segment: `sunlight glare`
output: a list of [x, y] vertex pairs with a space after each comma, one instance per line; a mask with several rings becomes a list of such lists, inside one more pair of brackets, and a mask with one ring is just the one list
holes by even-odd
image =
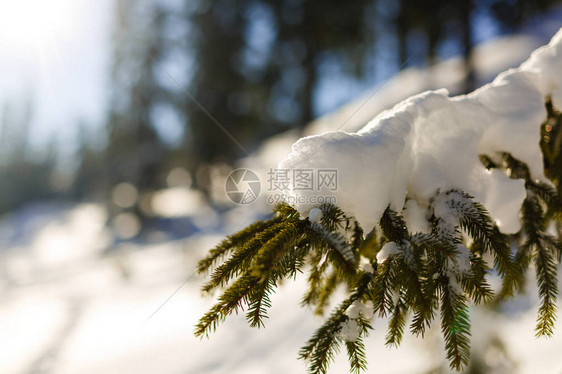
[[0, 1], [0, 46], [4, 49], [10, 49], [22, 52], [34, 52], [38, 50], [42, 52], [53, 48], [60, 47], [59, 43], [70, 34], [73, 21], [76, 2], [71, 0], [19, 0], [15, 1]]

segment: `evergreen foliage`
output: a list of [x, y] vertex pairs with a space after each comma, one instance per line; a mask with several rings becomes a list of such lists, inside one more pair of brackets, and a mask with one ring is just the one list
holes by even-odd
[[[223, 290], [215, 306], [201, 318], [195, 332], [197, 336], [207, 336], [230, 314], [244, 310], [251, 327], [263, 327], [271, 303], [269, 296], [283, 279], [293, 278], [299, 273], [307, 273], [308, 286], [301, 305], [313, 308], [317, 314], [323, 314], [338, 286], [343, 285], [348, 291], [348, 295], [300, 351], [300, 358], [308, 361], [309, 373], [326, 373], [336, 354], [345, 346], [352, 372], [358, 373], [367, 367], [364, 342], [372, 328], [373, 315], [389, 318], [386, 336], [387, 346], [399, 346], [407, 326], [412, 334], [422, 337], [437, 318], [445, 343], [445, 354], [452, 369], [461, 370], [468, 364], [470, 353], [470, 305], [500, 301], [523, 291], [525, 273], [532, 264], [535, 269], [541, 304], [539, 308], [536, 332], [537, 336], [552, 336], [555, 321], [557, 289], [557, 264], [561, 257], [560, 230], [561, 204], [559, 196], [559, 181], [562, 176], [559, 152], [562, 135], [560, 124], [562, 116], [547, 102], [547, 119], [542, 127], [546, 175], [553, 181], [553, 185], [533, 180], [527, 166], [507, 153], [481, 156], [483, 166], [500, 170], [511, 177], [525, 180], [527, 196], [521, 208], [522, 229], [517, 235], [507, 236], [501, 233], [483, 206], [463, 191], [456, 189], [437, 191], [427, 207], [426, 216], [431, 229], [429, 233], [410, 232], [402, 215], [388, 207], [382, 216], [378, 225], [366, 235], [355, 219], [348, 216], [336, 206], [325, 204], [320, 207], [322, 214], [319, 219], [303, 219], [298, 212], [286, 204], [276, 205], [274, 217], [266, 221], [258, 222], [227, 238], [211, 251], [199, 264], [199, 273], [210, 272], [210, 278], [203, 291]], [[487, 278], [495, 273], [503, 282], [499, 295], [494, 295]]]

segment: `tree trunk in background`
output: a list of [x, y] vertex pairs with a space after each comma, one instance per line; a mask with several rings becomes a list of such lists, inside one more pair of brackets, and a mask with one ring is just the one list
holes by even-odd
[[310, 38], [307, 38], [307, 47], [306, 56], [303, 62], [303, 65], [306, 77], [302, 90], [301, 118], [299, 124], [300, 129], [304, 129], [305, 126], [314, 119], [313, 105], [314, 97], [314, 90], [317, 79], [315, 58], [317, 53], [314, 46], [314, 41], [310, 40]]
[[465, 70], [464, 92], [467, 93], [472, 91], [476, 88], [475, 71], [472, 55], [473, 44], [472, 33], [472, 18], [471, 20], [473, 4], [471, 0], [460, 0], [460, 14], [462, 38], [462, 47]]
[[404, 69], [408, 58], [407, 43], [407, 38], [409, 30], [406, 1], [400, 0], [399, 3], [399, 12], [397, 16], [396, 23], [398, 49], [399, 65], [399, 69]]
[[437, 16], [432, 16], [432, 21], [428, 26], [428, 66], [434, 65], [437, 61], [437, 51], [438, 43], [442, 33], [442, 28]]

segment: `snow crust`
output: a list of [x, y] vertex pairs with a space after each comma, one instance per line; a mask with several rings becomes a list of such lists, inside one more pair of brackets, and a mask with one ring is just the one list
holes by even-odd
[[[520, 228], [518, 212], [525, 197], [524, 181], [511, 179], [499, 171], [487, 171], [478, 159], [480, 154], [493, 155], [498, 152], [508, 152], [528, 165], [533, 178], [545, 181], [540, 144], [540, 125], [546, 117], [544, 105], [546, 96], [551, 96], [555, 107], [562, 108], [562, 29], [553, 38], [549, 44], [533, 52], [530, 58], [518, 68], [501, 73], [493, 82], [467, 95], [450, 97], [447, 90], [428, 91], [405, 100], [389, 110], [382, 112], [357, 133], [333, 132], [302, 138], [293, 145], [291, 153], [279, 165], [279, 169], [336, 169], [338, 173], [338, 185], [335, 191], [323, 187], [316, 191], [285, 191], [292, 196], [331, 195], [336, 197], [338, 206], [347, 213], [354, 216], [365, 229], [375, 227], [389, 203], [394, 210], [403, 211], [407, 196], [411, 202], [408, 208], [412, 213], [417, 207], [427, 207], [429, 200], [438, 190], [459, 189], [471, 195], [486, 207], [502, 232], [515, 234]], [[297, 199], [294, 206], [304, 218], [318, 204], [309, 204], [310, 199]], [[422, 227], [420, 213], [406, 214], [406, 219], [414, 218], [413, 224]]]

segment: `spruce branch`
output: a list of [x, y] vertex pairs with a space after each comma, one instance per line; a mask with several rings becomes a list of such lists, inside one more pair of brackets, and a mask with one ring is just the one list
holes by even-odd
[[522, 266], [527, 266], [533, 259], [535, 263], [535, 269], [541, 302], [538, 313], [537, 324], [535, 331], [537, 336], [551, 336], [553, 333], [553, 328], [556, 317], [557, 278], [556, 259], [559, 255], [559, 244], [557, 240], [545, 232], [546, 228], [546, 224], [544, 214], [544, 210], [537, 195], [531, 194], [525, 199], [522, 208], [522, 212], [523, 230], [526, 236], [526, 242], [519, 248], [518, 257], [521, 261]]
[[470, 324], [467, 304], [464, 295], [459, 294], [452, 292], [446, 281], [440, 286], [441, 309], [441, 328], [445, 341], [446, 356], [449, 361], [451, 368], [459, 371], [468, 364], [470, 352]]
[[197, 271], [200, 274], [207, 272], [215, 263], [225, 256], [232, 250], [239, 248], [244, 245], [247, 241], [258, 233], [271, 226], [281, 221], [282, 217], [278, 216], [266, 221], [258, 221], [242, 230], [234, 234], [229, 236], [218, 244], [216, 247], [210, 250], [208, 255], [203, 259], [198, 262]]
[[319, 315], [323, 315], [325, 309], [328, 305], [331, 297], [340, 283], [341, 278], [339, 277], [337, 272], [332, 270], [325, 278], [319, 291], [318, 297], [316, 301], [315, 309], [315, 313]]
[[360, 335], [357, 340], [353, 342], [345, 342], [348, 357], [350, 364], [350, 371], [354, 373], [358, 374], [367, 369], [367, 362], [364, 343], [363, 339]]
[[229, 259], [215, 269], [212, 273], [209, 282], [203, 286], [203, 292], [208, 292], [218, 288], [223, 287], [233, 278], [246, 271], [250, 266], [255, 256], [261, 248], [265, 246], [269, 241], [277, 236], [279, 231], [291, 225], [291, 223], [281, 221], [270, 226], [248, 240], [243, 246], [233, 253]]
[[278, 228], [277, 234], [269, 240], [266, 241], [258, 250], [253, 259], [254, 262], [259, 271], [266, 271], [271, 270], [276, 258], [278, 258], [288, 250], [294, 249], [295, 243], [299, 239], [300, 233], [298, 222], [289, 222]]
[[340, 342], [337, 336], [341, 328], [341, 323], [348, 319], [344, 312], [351, 303], [347, 304], [344, 302], [332, 315], [321, 328], [317, 330], [313, 336], [301, 350], [298, 357], [305, 360], [310, 360], [308, 371], [314, 374], [319, 373], [326, 374], [329, 365], [334, 359], [339, 349]]
[[246, 315], [246, 318], [251, 327], [264, 327], [265, 325], [263, 320], [267, 318], [266, 308], [270, 308], [271, 306], [269, 295], [273, 290], [276, 285], [274, 275], [269, 275], [259, 281], [248, 295], [249, 305], [248, 311]]
[[340, 208], [335, 205], [331, 204], [321, 204], [320, 208], [322, 212], [322, 217], [320, 220], [321, 225], [330, 232], [338, 232], [340, 229], [345, 228], [348, 218]]
[[210, 331], [215, 331], [219, 323], [223, 321], [229, 315], [240, 310], [244, 305], [248, 305], [249, 299], [248, 297], [260, 281], [260, 277], [249, 275], [247, 275], [240, 278], [232, 285], [223, 292], [219, 298], [217, 303], [201, 318], [195, 329], [195, 335], [199, 337], [208, 336]]
[[375, 285], [373, 291], [373, 296], [374, 310], [377, 311], [379, 316], [382, 317], [386, 316], [392, 309], [392, 294], [396, 281], [395, 267], [394, 263], [396, 259], [392, 256], [382, 263], [378, 264], [376, 275], [374, 281]]
[[[211, 271], [210, 279], [203, 289], [208, 292], [218, 288], [224, 289], [216, 303], [199, 321], [194, 334], [207, 337], [228, 315], [244, 310], [250, 327], [263, 327], [271, 301], [270, 296], [285, 279], [293, 278], [306, 269], [308, 286], [301, 302], [322, 315], [337, 287], [344, 285], [349, 296], [340, 304], [300, 351], [300, 358], [308, 360], [310, 373], [325, 373], [341, 347], [345, 346], [352, 371], [358, 373], [366, 368], [364, 339], [372, 328], [370, 322], [373, 313], [390, 318], [385, 343], [397, 347], [401, 342], [409, 313], [414, 314], [409, 328], [413, 334], [422, 336], [439, 313], [446, 354], [452, 369], [460, 370], [468, 364], [470, 339], [469, 303], [488, 303], [494, 295], [486, 277], [495, 270], [503, 282], [498, 300], [513, 295], [523, 289], [523, 272], [533, 263], [536, 272], [540, 301], [536, 331], [537, 336], [552, 336], [556, 314], [557, 282], [557, 264], [562, 258], [562, 207], [559, 182], [562, 178], [562, 115], [547, 102], [548, 119], [541, 127], [545, 173], [555, 185], [534, 179], [527, 165], [506, 152], [479, 156], [485, 168], [502, 170], [511, 177], [524, 180], [527, 195], [521, 208], [522, 231], [509, 237], [500, 232], [484, 206], [475, 201], [470, 195], [458, 189], [439, 191], [430, 200], [426, 217], [431, 229], [429, 233], [411, 233], [400, 213], [387, 206], [376, 228], [365, 228], [335, 205], [326, 204], [308, 218], [302, 218], [296, 210], [284, 203], [274, 207], [275, 217], [258, 222], [224, 239], [197, 265], [200, 273]], [[484, 262], [484, 254], [491, 254], [494, 265]]]
[[429, 328], [439, 308], [439, 284], [444, 281], [444, 276], [442, 273], [442, 260], [439, 259], [441, 253], [434, 253], [427, 262], [420, 276], [422, 283], [422, 291], [425, 298], [427, 307], [423, 308], [418, 308], [414, 313], [410, 329], [415, 335], [423, 337], [427, 328]]
[[308, 288], [301, 302], [302, 305], [315, 305], [320, 297], [325, 280], [325, 274], [329, 265], [327, 261], [327, 254], [322, 251], [316, 250], [311, 252], [308, 263], [310, 267], [308, 278], [307, 277]]
[[334, 250], [347, 262], [349, 263], [347, 267], [352, 271], [357, 262], [355, 255], [351, 247], [340, 233], [336, 231], [331, 231], [318, 222], [315, 222], [310, 225], [310, 231], [309, 235], [317, 238], [318, 241], [324, 242], [325, 245]]
[[[371, 292], [371, 285], [373, 278], [372, 274], [368, 273], [363, 273], [359, 279], [355, 288], [351, 295], [339, 305], [329, 318], [315, 333], [305, 346], [301, 348], [299, 355], [300, 359], [310, 360], [308, 371], [313, 374], [326, 374], [329, 363], [332, 362], [339, 349], [341, 342], [339, 335], [342, 323], [350, 319], [345, 313], [354, 301], [360, 300]], [[363, 323], [360, 332], [360, 336], [365, 334], [370, 325]]]
[[364, 337], [367, 337], [369, 334], [369, 330], [373, 330], [371, 324], [366, 320], [362, 318], [357, 318], [358, 327], [359, 331], [357, 339], [354, 341], [347, 341], [345, 342], [348, 358], [350, 365], [350, 372], [358, 374], [363, 371], [367, 370], [367, 361], [364, 342]]
[[400, 215], [389, 207], [388, 206], [381, 218], [380, 222], [380, 226], [384, 235], [389, 241], [394, 242], [401, 242], [409, 238], [409, 233], [404, 220]]
[[387, 331], [385, 344], [389, 346], [398, 347], [401, 343], [404, 331], [406, 324], [406, 319], [408, 311], [408, 308], [403, 298], [403, 295], [399, 295], [393, 308], [390, 318]]
[[557, 283], [557, 273], [555, 257], [552, 248], [548, 248], [541, 244], [536, 246], [535, 262], [536, 272], [539, 289], [539, 295], [541, 302], [539, 309], [537, 325], [535, 330], [537, 336], [552, 336], [553, 332], [554, 324], [556, 317], [556, 300], [558, 292]]
[[486, 280], [485, 277], [489, 270], [484, 261], [480, 256], [474, 254], [471, 256], [472, 270], [468, 276], [463, 277], [462, 284], [463, 289], [472, 301], [477, 305], [483, 302], [486, 303], [492, 300], [494, 294], [489, 284]]

